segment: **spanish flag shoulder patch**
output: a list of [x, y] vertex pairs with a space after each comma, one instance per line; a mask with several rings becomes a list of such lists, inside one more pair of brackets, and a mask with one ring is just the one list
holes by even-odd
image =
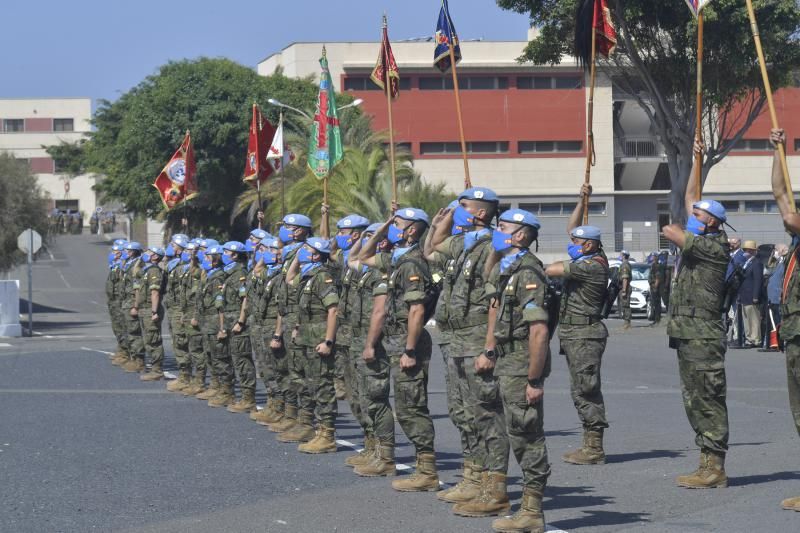
[[414, 282], [419, 281], [420, 279], [420, 277], [416, 275], [409, 277], [409, 281]]
[[531, 284], [526, 284], [525, 289], [530, 290], [536, 289], [538, 286], [538, 285], [534, 283], [529, 283]]

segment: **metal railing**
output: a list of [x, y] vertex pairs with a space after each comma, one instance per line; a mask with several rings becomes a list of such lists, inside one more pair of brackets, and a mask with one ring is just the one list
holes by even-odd
[[663, 158], [665, 155], [657, 139], [649, 136], [631, 137], [614, 137], [614, 149], [616, 158]]

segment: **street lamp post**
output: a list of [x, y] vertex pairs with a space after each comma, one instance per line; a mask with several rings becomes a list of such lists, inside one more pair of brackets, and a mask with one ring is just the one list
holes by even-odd
[[[297, 108], [283, 103], [273, 98], [267, 100], [269, 104], [279, 107], [285, 108], [291, 110], [300, 114], [309, 120], [313, 120], [312, 117], [305, 112]], [[355, 107], [359, 106], [363, 103], [363, 99], [357, 98], [352, 102], [348, 104], [338, 107], [337, 110], [340, 111], [347, 108]]]

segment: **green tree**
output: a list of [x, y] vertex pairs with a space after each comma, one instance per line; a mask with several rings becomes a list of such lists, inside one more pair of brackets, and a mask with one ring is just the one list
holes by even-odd
[[[679, 220], [683, 217], [682, 202], [692, 162], [692, 148], [695, 126], [696, 23], [685, 5], [678, 0], [659, 2], [648, 0], [608, 0], [618, 35], [617, 51], [609, 61], [601, 61], [600, 65], [612, 78], [615, 88], [635, 100], [648, 116], [665, 149], [671, 182], [671, 205], [674, 217]], [[725, 157], [763, 109], [765, 100], [745, 4], [742, 0], [716, 0], [705, 7], [704, 48], [704, 84], [703, 135], [707, 150], [703, 165], [703, 181], [711, 168]], [[530, 41], [519, 60], [539, 64], [557, 64], [573, 53], [574, 14], [579, 0], [496, 0], [501, 8], [530, 14], [531, 24], [539, 30], [535, 39]], [[792, 84], [792, 71], [800, 65], [800, 11], [797, 0], [754, 0], [773, 90]]]
[[166, 213], [156, 191], [150, 185], [182, 140], [186, 129], [191, 131], [195, 154], [200, 195], [187, 206], [191, 230], [224, 237], [230, 233], [229, 214], [237, 196], [248, 187], [242, 181], [252, 102], [259, 103], [270, 121], [277, 122], [277, 110], [267, 104], [267, 98], [276, 98], [290, 105], [302, 108], [310, 106], [316, 97], [317, 88], [311, 79], [289, 79], [278, 73], [265, 77], [248, 68], [226, 59], [200, 59], [169, 62], [114, 102], [101, 101], [93, 119], [94, 130], [79, 154], [81, 168], [106, 176], [97, 188], [104, 198], [122, 201], [127, 209], [139, 214], [164, 217], [170, 226], [177, 227], [183, 214], [183, 207]]
[[46, 201], [26, 162], [18, 160], [6, 153], [0, 153], [0, 271], [6, 271], [25, 258], [24, 254], [17, 249], [17, 236], [27, 228], [33, 228], [42, 235], [47, 235], [47, 224]]

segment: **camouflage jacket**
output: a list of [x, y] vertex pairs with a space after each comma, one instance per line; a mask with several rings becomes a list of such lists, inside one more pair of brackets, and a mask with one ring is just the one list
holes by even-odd
[[559, 320], [559, 338], [566, 339], [593, 338], [605, 338], [609, 335], [601, 317], [603, 305], [607, 292], [607, 287], [609, 276], [608, 262], [604, 254], [601, 252], [595, 255], [564, 263], [564, 281]]

